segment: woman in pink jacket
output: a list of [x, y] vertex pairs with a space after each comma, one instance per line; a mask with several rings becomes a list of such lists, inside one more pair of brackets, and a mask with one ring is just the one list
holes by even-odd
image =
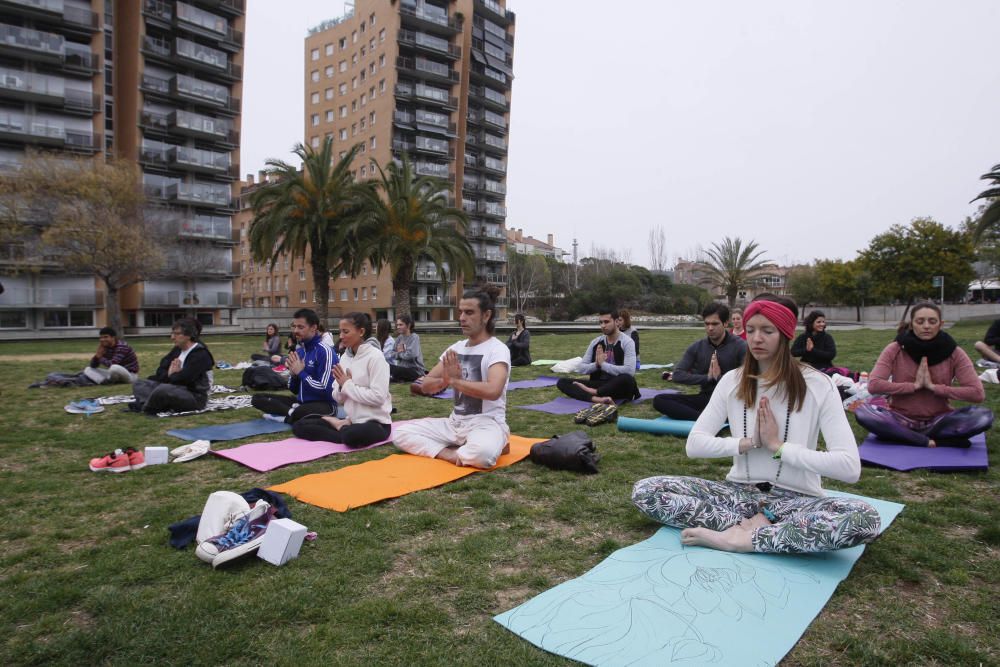
[[969, 438], [991, 428], [994, 413], [985, 407], [971, 406], [952, 409], [949, 399], [981, 404], [986, 395], [970, 359], [949, 334], [941, 330], [942, 322], [941, 309], [934, 303], [920, 302], [912, 308], [910, 322], [902, 325], [895, 340], [883, 350], [870, 376], [868, 388], [871, 393], [888, 395], [888, 408], [865, 405], [855, 411], [857, 422], [882, 440], [905, 445], [933, 447], [940, 446], [969, 447]]

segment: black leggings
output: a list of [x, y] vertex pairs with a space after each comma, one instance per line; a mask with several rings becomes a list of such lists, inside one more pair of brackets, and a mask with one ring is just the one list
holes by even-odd
[[305, 416], [313, 414], [322, 415], [336, 415], [336, 402], [317, 401], [300, 404], [292, 410], [293, 406], [297, 403], [297, 398], [289, 395], [257, 394], [251, 398], [251, 406], [265, 413], [284, 417], [287, 423], [293, 424]]
[[341, 443], [353, 448], [363, 447], [387, 440], [391, 434], [391, 426], [373, 420], [357, 424], [347, 425], [338, 430], [318, 415], [309, 415], [295, 423], [293, 427], [293, 432], [296, 437], [307, 440]]
[[597, 396], [631, 401], [640, 396], [633, 375], [621, 374], [604, 380], [563, 378], [557, 381], [557, 388], [565, 394], [575, 399], [588, 402], [592, 401], [593, 395], [574, 385], [576, 381], [586, 386], [597, 389]]
[[653, 408], [673, 419], [679, 420], [696, 421], [709, 402], [710, 394], [679, 394], [666, 393], [653, 396]]
[[404, 366], [394, 365], [389, 365], [390, 373], [390, 380], [393, 382], [413, 382], [424, 375], [417, 368]]

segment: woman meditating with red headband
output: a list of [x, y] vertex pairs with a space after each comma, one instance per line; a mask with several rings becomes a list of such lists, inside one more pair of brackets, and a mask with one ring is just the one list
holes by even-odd
[[[749, 350], [742, 367], [724, 375], [688, 437], [687, 456], [708, 458], [732, 456], [734, 462], [724, 482], [681, 476], [662, 476], [643, 479], [634, 486], [632, 501], [641, 511], [662, 524], [683, 528], [682, 543], [731, 551], [808, 553], [846, 548], [874, 540], [880, 529], [879, 515], [872, 506], [860, 500], [825, 496], [820, 481], [821, 475], [851, 483], [858, 481], [861, 468], [855, 440], [832, 379], [791, 357], [789, 343], [794, 338], [798, 309], [792, 300], [772, 295], [761, 295], [745, 309], [744, 320]], [[732, 436], [715, 437], [728, 419]], [[817, 451], [818, 434], [822, 433], [827, 451]]]

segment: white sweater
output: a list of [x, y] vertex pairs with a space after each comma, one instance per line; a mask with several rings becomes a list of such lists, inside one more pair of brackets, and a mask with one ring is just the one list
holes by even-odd
[[[824, 496], [820, 475], [851, 483], [859, 480], [861, 469], [856, 440], [847, 420], [839, 395], [831, 378], [807, 366], [803, 371], [807, 392], [801, 411], [792, 413], [780, 461], [772, 458], [772, 452], [765, 447], [749, 450], [748, 454], [739, 455], [739, 439], [755, 432], [757, 405], [746, 408], [746, 434], [743, 430], [744, 404], [735, 394], [743, 369], [731, 370], [721, 378], [707, 406], [696, 422], [687, 440], [686, 451], [689, 457], [707, 458], [733, 456], [733, 465], [725, 479], [739, 483], [769, 482], [777, 486], [814, 496]], [[783, 435], [788, 404], [787, 397], [771, 388], [765, 391], [758, 383], [757, 402], [763, 396], [767, 396], [777, 423], [779, 436]], [[728, 419], [732, 437], [715, 437]], [[817, 440], [822, 432], [827, 451], [817, 451]], [[780, 476], [775, 480], [781, 463]]]
[[332, 393], [334, 399], [344, 405], [347, 416], [354, 425], [374, 420], [384, 424], [390, 424], [392, 405], [389, 389], [389, 367], [380, 349], [368, 344], [362, 343], [348, 365], [352, 377], [341, 387], [335, 380]]

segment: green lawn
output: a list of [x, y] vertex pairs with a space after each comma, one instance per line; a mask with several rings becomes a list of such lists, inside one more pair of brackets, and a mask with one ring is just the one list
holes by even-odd
[[[66, 414], [61, 408], [72, 399], [119, 392], [122, 388], [26, 389], [27, 385], [52, 370], [77, 371], [85, 362], [18, 360], [19, 356], [93, 351], [97, 342], [0, 343], [3, 401], [0, 471], [6, 517], [0, 557], [2, 641], [0, 664], [282, 664], [367, 665], [463, 664], [474, 665], [570, 664], [537, 649], [495, 624], [490, 617], [592, 567], [614, 550], [647, 538], [658, 528], [629, 505], [632, 482], [651, 474], [674, 473], [723, 478], [729, 461], [688, 461], [679, 438], [619, 433], [612, 424], [591, 430], [602, 456], [600, 474], [589, 476], [546, 470], [526, 461], [493, 473], [474, 475], [449, 485], [341, 514], [288, 500], [295, 519], [320, 534], [317, 541], [305, 544], [299, 558], [278, 569], [254, 557], [217, 571], [167, 544], [167, 524], [199, 513], [209, 493], [222, 489], [240, 491], [386, 456], [390, 447], [259, 473], [215, 457], [118, 475], [90, 473], [87, 460], [117, 447], [182, 444], [164, 433], [170, 428], [244, 420], [256, 416], [252, 409], [165, 420], [124, 413], [116, 405], [93, 417]], [[859, 485], [827, 484], [908, 505], [886, 534], [872, 544], [786, 660], [786, 664], [997, 664], [999, 659], [1000, 497], [996, 467], [986, 474], [899, 473], [865, 467]], [[889, 331], [835, 332], [842, 365], [869, 369], [891, 335]], [[642, 332], [642, 358], [648, 362], [676, 361], [685, 347], [702, 334], [693, 330]], [[514, 434], [545, 437], [577, 428], [569, 418], [509, 408], [508, 420]], [[591, 335], [534, 335], [532, 354], [538, 359], [580, 355]], [[449, 413], [448, 401], [410, 397], [403, 386], [392, 387], [400, 419]], [[257, 350], [258, 338], [214, 338], [207, 340], [216, 357], [235, 363]], [[166, 340], [135, 343], [148, 374], [170, 343]], [[554, 388], [511, 392], [508, 406], [539, 402], [557, 395]], [[430, 335], [423, 339], [426, 359], [433, 360], [454, 338]], [[967, 351], [983, 329], [978, 325], [951, 330]], [[649, 403], [623, 408], [627, 416], [654, 417]], [[639, 374], [640, 386], [664, 386], [656, 370]], [[987, 385], [987, 404], [997, 411], [1000, 387]], [[544, 374], [545, 368], [514, 370], [513, 380]], [[239, 385], [239, 372], [217, 373], [217, 382]], [[991, 458], [998, 462], [1000, 437], [989, 435]]]

